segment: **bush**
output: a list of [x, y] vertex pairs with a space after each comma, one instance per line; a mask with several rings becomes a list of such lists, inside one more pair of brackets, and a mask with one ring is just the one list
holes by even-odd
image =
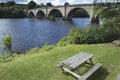
[[109, 19], [103, 23], [105, 24], [102, 25], [102, 29], [106, 30], [105, 31], [105, 37], [107, 42], [110, 41], [117, 40], [115, 39], [120, 39], [120, 26], [119, 22], [120, 24], [120, 19], [116, 18], [118, 19], [114, 18], [113, 19]]
[[0, 63], [3, 63], [8, 62], [13, 60], [13, 58], [8, 56], [4, 56], [0, 55]]
[[45, 43], [45, 45], [39, 50], [44, 51], [49, 51], [55, 47], [52, 45], [47, 44], [49, 43]]
[[[120, 26], [116, 27], [117, 26], [112, 24], [113, 21], [114, 20], [110, 21], [106, 21], [103, 25], [99, 26], [101, 25], [97, 25], [93, 24], [95, 25], [90, 25], [85, 29], [78, 29], [80, 28], [71, 29], [70, 34], [69, 32], [69, 37], [66, 39], [61, 41], [62, 44], [66, 42], [67, 42], [67, 40], [72, 43], [77, 44], [85, 43], [89, 44], [100, 43], [108, 42], [112, 42], [113, 40], [120, 39]], [[116, 19], [115, 22], [117, 21], [118, 22]], [[111, 24], [109, 24], [110, 22]], [[60, 45], [60, 42], [59, 43]]]
[[2, 46], [4, 50], [8, 50], [6, 51], [11, 55], [12, 54], [12, 50], [11, 49], [13, 41], [11, 36], [9, 35], [7, 36], [5, 36], [2, 40], [2, 42], [3, 46]]
[[63, 37], [57, 44], [58, 48], [59, 47], [65, 46], [72, 43], [70, 37], [71, 36], [65, 36], [67, 37]]
[[71, 43], [78, 44], [86, 42], [85, 41], [85, 34], [86, 34], [84, 30], [82, 29], [74, 28], [76, 29], [71, 29], [69, 34], [70, 36], [71, 41], [70, 39]]
[[86, 35], [85, 33], [85, 43], [101, 43], [105, 41], [104, 36], [104, 29], [102, 29], [99, 25], [95, 25], [91, 26], [92, 25], [88, 26], [88, 27], [85, 31]]
[[34, 48], [30, 50], [29, 53], [37, 53], [41, 50], [38, 48]]

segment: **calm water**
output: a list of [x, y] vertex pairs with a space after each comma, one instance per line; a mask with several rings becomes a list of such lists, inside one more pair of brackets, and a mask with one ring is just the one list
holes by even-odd
[[53, 21], [46, 20], [34, 19], [29, 19], [25, 18], [27, 19], [0, 19], [0, 53], [4, 53], [6, 52], [2, 50], [2, 38], [6, 35], [11, 35], [13, 37], [13, 41], [12, 50], [15, 52], [24, 52], [31, 49], [31, 48], [36, 47], [40, 47], [46, 43], [47, 41], [50, 44], [55, 44], [57, 42], [63, 37], [67, 35], [68, 35], [69, 32], [71, 28], [78, 27], [85, 28], [89, 23], [89, 18], [76, 18], [72, 19], [72, 22], [65, 22], [61, 20]]

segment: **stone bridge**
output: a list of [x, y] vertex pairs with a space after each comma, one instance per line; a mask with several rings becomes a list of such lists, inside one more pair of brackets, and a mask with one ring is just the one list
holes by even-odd
[[83, 10], [89, 15], [90, 19], [93, 17], [93, 4], [77, 4], [75, 5], [69, 5], [63, 6], [65, 5], [61, 6], [55, 6], [45, 7], [33, 9], [28, 10], [28, 16], [31, 17], [41, 18], [44, 17], [49, 17], [52, 13], [55, 14], [56, 13], [57, 15], [57, 13], [61, 14], [61, 17], [67, 18], [73, 16], [69, 14], [72, 12], [73, 14], [76, 10], [81, 9]]

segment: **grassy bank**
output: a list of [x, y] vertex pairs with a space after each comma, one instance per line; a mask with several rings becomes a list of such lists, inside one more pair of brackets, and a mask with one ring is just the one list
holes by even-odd
[[80, 52], [86, 52], [90, 53], [94, 55], [93, 61], [96, 63], [98, 62], [102, 64], [102, 68], [88, 79], [91, 80], [115, 80], [120, 70], [120, 47], [112, 45], [113, 44], [103, 44], [81, 45], [75, 45], [71, 44], [73, 45], [68, 45], [64, 47], [57, 47], [49, 51], [45, 52], [41, 52], [37, 51], [36, 53], [34, 52], [33, 52], [30, 54], [23, 55], [19, 57], [15, 57], [15, 59], [11, 61], [4, 63], [0, 63], [0, 80], [77, 80], [71, 76], [63, 74], [60, 69], [56, 67], [56, 63], [57, 64], [66, 59]]

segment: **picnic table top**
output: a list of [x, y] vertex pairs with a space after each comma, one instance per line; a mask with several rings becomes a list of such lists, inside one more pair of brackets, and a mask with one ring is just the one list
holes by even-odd
[[91, 54], [86, 53], [82, 52], [80, 52], [80, 53], [64, 61], [62, 61], [62, 65], [63, 64], [67, 66], [69, 66], [74, 69], [85, 62], [93, 57], [93, 55]]

